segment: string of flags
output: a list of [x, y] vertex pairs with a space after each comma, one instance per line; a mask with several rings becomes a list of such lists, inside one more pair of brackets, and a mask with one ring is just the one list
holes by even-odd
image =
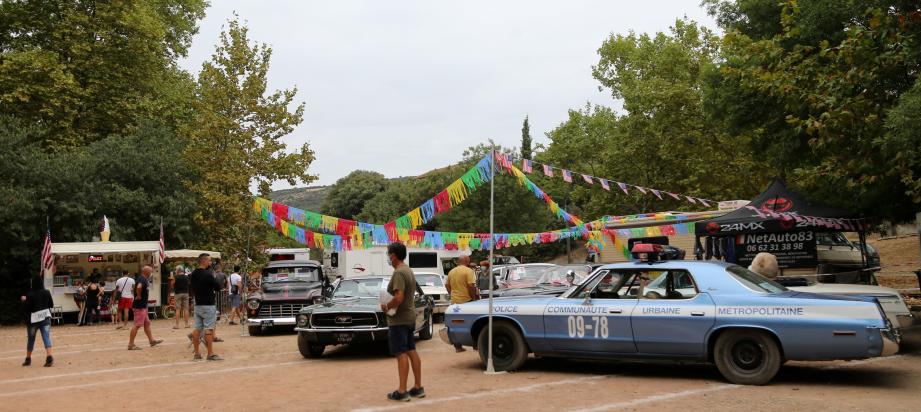
[[[557, 170], [565, 183], [574, 183], [574, 174], [578, 174], [583, 182], [589, 185], [593, 185], [597, 183], [606, 191], [611, 191], [615, 186], [629, 196], [631, 190], [639, 192], [643, 195], [647, 195], [651, 194], [660, 200], [664, 200], [664, 195], [671, 197], [675, 200], [708, 207], [718, 202], [713, 200], [687, 195], [672, 192], [654, 188], [620, 182], [583, 173], [579, 173], [529, 159], [520, 159], [521, 168], [524, 172], [529, 174], [534, 173], [535, 164], [541, 166], [544, 176], [551, 178], [555, 177]], [[509, 155], [497, 153], [497, 163], [502, 166], [508, 168], [517, 162]]]

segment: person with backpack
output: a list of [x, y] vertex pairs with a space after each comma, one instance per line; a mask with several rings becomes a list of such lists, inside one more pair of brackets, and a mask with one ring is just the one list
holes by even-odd
[[49, 367], [53, 365], [52, 344], [50, 332], [52, 315], [51, 310], [54, 304], [50, 291], [44, 288], [43, 280], [41, 276], [36, 276], [31, 279], [29, 291], [20, 298], [23, 303], [25, 319], [27, 325], [27, 355], [22, 365], [27, 366], [31, 366], [31, 358], [37, 333], [41, 332], [42, 338], [46, 353], [46, 360], [44, 366]]

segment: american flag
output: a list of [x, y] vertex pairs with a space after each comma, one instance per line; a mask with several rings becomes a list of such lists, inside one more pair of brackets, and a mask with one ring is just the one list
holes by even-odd
[[54, 272], [54, 259], [53, 255], [51, 251], [52, 247], [50, 227], [46, 232], [42, 254], [41, 258], [43, 271], [49, 271]]
[[549, 165], [544, 164], [543, 166], [543, 170], [544, 174], [548, 177], [553, 177], [553, 170], [551, 166]]
[[626, 184], [621, 182], [617, 182], [618, 187], [626, 194], [629, 194], [628, 191], [627, 185]]
[[589, 184], [593, 184], [593, 180], [592, 177], [584, 174], [581, 175], [584, 181]]
[[522, 159], [522, 170], [526, 173], [532, 173], [533, 171], [532, 164], [531, 160], [526, 159]]
[[601, 185], [604, 189], [610, 191], [610, 187], [608, 181], [604, 179], [600, 179]]
[[563, 176], [563, 179], [565, 182], [572, 183], [572, 174], [571, 172], [567, 170], [563, 170], [562, 172]]
[[165, 247], [164, 234], [162, 220], [161, 218], [160, 228], [159, 247], [159, 254], [158, 252], [159, 261], [158, 263], [162, 264], [165, 260]]

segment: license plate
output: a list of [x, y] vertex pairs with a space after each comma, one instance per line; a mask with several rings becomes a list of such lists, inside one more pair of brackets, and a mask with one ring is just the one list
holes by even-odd
[[350, 333], [336, 333], [335, 336], [337, 342], [342, 343], [347, 343], [351, 341], [353, 337], [354, 336]]
[[266, 327], [270, 327], [274, 326], [274, 320], [262, 320], [261, 322], [261, 326]]

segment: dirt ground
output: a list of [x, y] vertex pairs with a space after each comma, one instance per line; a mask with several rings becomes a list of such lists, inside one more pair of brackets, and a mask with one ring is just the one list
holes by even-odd
[[902, 237], [885, 239], [873, 238], [868, 239], [868, 243], [880, 253], [882, 269], [878, 275], [878, 279], [883, 286], [899, 289], [915, 289], [919, 288], [918, 280], [913, 271], [921, 269], [921, 247], [917, 236]]
[[713, 366], [663, 364], [590, 362], [531, 358], [522, 372], [485, 376], [477, 355], [471, 351], [455, 355], [453, 348], [436, 339], [418, 343], [428, 398], [397, 404], [384, 400], [385, 393], [396, 388], [396, 364], [381, 346], [331, 348], [323, 359], [305, 360], [297, 351], [295, 334], [277, 333], [267, 336], [243, 337], [239, 326], [220, 325], [217, 333], [227, 341], [217, 345], [217, 352], [227, 359], [222, 362], [192, 362], [185, 329], [172, 330], [170, 322], [154, 321], [154, 336], [166, 341], [159, 347], [127, 352], [128, 331], [117, 331], [109, 325], [88, 327], [56, 326], [52, 329], [56, 362], [53, 368], [43, 368], [44, 350], [36, 350], [32, 367], [21, 367], [26, 334], [23, 327], [0, 327], [0, 410], [20, 411], [145, 410], [219, 410], [223, 411], [300, 410], [332, 411], [409, 409], [420, 410], [566, 410], [570, 411], [649, 410], [711, 411], [716, 410], [894, 410], [915, 411], [921, 409], [921, 352], [915, 350], [895, 357], [847, 362], [788, 363], [771, 384], [762, 388], [728, 385]]

